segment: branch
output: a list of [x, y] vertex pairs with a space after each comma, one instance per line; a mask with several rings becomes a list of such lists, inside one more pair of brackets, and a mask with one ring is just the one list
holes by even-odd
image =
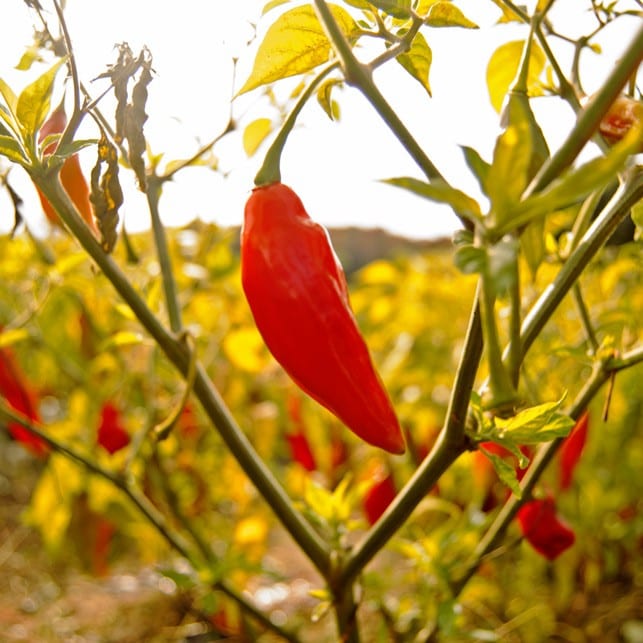
[[[529, 497], [535, 485], [565, 439], [559, 438], [541, 447], [534, 458], [521, 482], [522, 499], [512, 495], [502, 508], [476, 548], [464, 574], [452, 585], [454, 596], [458, 595], [477, 570], [483, 559], [497, 547], [520, 507]], [[596, 362], [592, 374], [581, 391], [577, 395], [568, 412], [573, 419], [577, 420], [604, 384], [617, 372], [634, 366], [643, 362], [643, 347], [637, 347], [619, 358], [611, 358], [604, 362]]]
[[[52, 437], [37, 427], [23, 415], [18, 414], [0, 397], [0, 417], [9, 422], [18, 423], [30, 433], [44, 442], [53, 450], [64, 455], [84, 467], [87, 471], [104, 479], [122, 492], [165, 540], [169, 545], [196, 568], [203, 567], [205, 562], [214, 563], [212, 552], [202, 551], [207, 556], [205, 561], [200, 560], [193, 554], [184, 539], [167, 524], [165, 518], [141, 491], [129, 480], [103, 467], [93, 460], [71, 447]], [[286, 640], [296, 643], [298, 638], [276, 625], [245, 597], [237, 592], [224, 581], [220, 580], [213, 584], [213, 588], [218, 590], [230, 597], [246, 612], [262, 623], [266, 627]]]
[[349, 583], [358, 575], [367, 564], [405, 522], [419, 503], [447, 469], [466, 449], [465, 425], [470, 398], [483, 349], [478, 297], [476, 296], [468, 327], [465, 343], [456, 375], [447, 414], [446, 422], [433, 449], [382, 516], [355, 547], [346, 561], [340, 577], [340, 583]]
[[[194, 387], [195, 394], [223, 440], [246, 474], [283, 524], [309, 558], [324, 576], [328, 571], [329, 555], [327, 546], [310, 524], [295, 507], [282, 486], [276, 479], [266, 464], [259, 456], [246, 436], [237, 424], [201, 365], [197, 363]], [[130, 307], [139, 321], [156, 342], [166, 356], [186, 378], [191, 357], [189, 349], [163, 326], [139, 295], [112, 257], [105, 253], [75, 209], [68, 196], [58, 181], [42, 175], [42, 168], [31, 167], [32, 177], [52, 206], [85, 250], [100, 268], [118, 293]]]

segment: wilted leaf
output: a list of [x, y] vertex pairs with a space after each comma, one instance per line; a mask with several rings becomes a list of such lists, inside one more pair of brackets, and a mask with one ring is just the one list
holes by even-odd
[[328, 79], [320, 85], [317, 91], [317, 99], [319, 104], [331, 120], [339, 120], [339, 108], [337, 102], [332, 99], [332, 89], [337, 86], [342, 84], [342, 81], [338, 79]]
[[432, 61], [432, 52], [426, 40], [419, 31], [414, 38], [409, 51], [399, 55], [396, 59], [409, 73], [412, 76], [421, 84], [431, 97], [431, 91], [429, 81], [429, 73]]
[[[303, 5], [290, 10], [279, 16], [267, 31], [258, 49], [252, 70], [249, 77], [236, 95], [242, 94], [263, 85], [291, 76], [309, 71], [328, 60], [331, 52], [331, 45], [311, 5]], [[329, 5], [334, 17], [344, 34], [349, 37], [356, 31], [357, 25], [347, 11], [336, 5]]]

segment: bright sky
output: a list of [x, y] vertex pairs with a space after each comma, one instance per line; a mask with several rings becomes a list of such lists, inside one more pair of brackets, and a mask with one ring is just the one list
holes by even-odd
[[[83, 82], [99, 91], [104, 85], [89, 82], [115, 61], [114, 43], [128, 42], [136, 53], [144, 44], [151, 50], [156, 75], [150, 87], [146, 136], [154, 153], [164, 152], [167, 159], [185, 158], [218, 133], [226, 123], [230, 97], [248, 76], [257, 43], [247, 45], [257, 21], [260, 37], [277, 13], [272, 11], [260, 20], [264, 0], [225, 2], [221, 0], [184, 0], [175, 3], [150, 0], [68, 0], [66, 14]], [[286, 147], [282, 161], [282, 179], [298, 192], [312, 217], [328, 226], [356, 225], [387, 228], [393, 232], [423, 238], [452, 233], [458, 223], [448, 210], [381, 183], [377, 179], [404, 175], [423, 176], [356, 89], [347, 88], [337, 94], [343, 115], [339, 123], [331, 122], [314, 101], [306, 108]], [[395, 62], [377, 71], [375, 78], [384, 93], [436, 165], [453, 184], [477, 196], [477, 184], [467, 174], [459, 145], [471, 145], [489, 160], [497, 131], [497, 116], [487, 97], [484, 72], [490, 55], [498, 44], [525, 37], [528, 28], [520, 25], [494, 25], [500, 13], [489, 0], [455, 0], [466, 16], [481, 26], [481, 30], [435, 29], [423, 31], [434, 53], [430, 76], [433, 98], [429, 99], [423, 89]], [[266, 146], [248, 160], [243, 153], [239, 133], [226, 138], [216, 149], [226, 176], [201, 169], [188, 169], [166, 188], [160, 205], [163, 219], [168, 225], [179, 225], [197, 217], [223, 225], [240, 225], [244, 206]], [[0, 41], [0, 76], [17, 91], [35, 76], [12, 68], [30, 42], [35, 17], [22, 0], [3, 0], [3, 37]], [[593, 70], [585, 88], [589, 94], [599, 87], [639, 22], [640, 16], [613, 26], [600, 39], [603, 55], [587, 53], [583, 62]], [[572, 37], [589, 32], [595, 24], [584, 0], [559, 0], [551, 17], [557, 28]], [[537, 99], [533, 105], [553, 149], [573, 121], [572, 111], [557, 99]], [[278, 117], [261, 98], [261, 89], [235, 100], [232, 113], [241, 126], [260, 116]], [[126, 187], [126, 202], [121, 212], [130, 231], [148, 227], [145, 200], [131, 185]], [[26, 202], [26, 220], [36, 229], [43, 221], [35, 191], [18, 169], [10, 177]], [[5, 194], [0, 194], [0, 231], [11, 228], [11, 211]], [[567, 70], [573, 53], [571, 46], [559, 43], [560, 61]], [[80, 157], [88, 172], [95, 158], [89, 150]], [[232, 57], [240, 59], [233, 86]], [[52, 7], [49, 0], [40, 0], [44, 8]], [[636, 8], [635, 0], [622, 2]]]

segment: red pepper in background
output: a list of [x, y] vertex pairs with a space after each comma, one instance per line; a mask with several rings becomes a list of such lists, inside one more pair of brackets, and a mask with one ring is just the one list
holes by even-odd
[[575, 540], [575, 534], [556, 514], [555, 502], [552, 497], [529, 501], [518, 510], [517, 518], [524, 536], [534, 549], [549, 560], [553, 560], [574, 544]]
[[324, 228], [310, 219], [301, 201], [292, 189], [279, 182], [254, 189], [246, 205], [241, 236], [241, 257], [242, 285], [257, 326], [271, 353], [300, 388], [341, 420], [345, 425], [366, 442], [395, 454], [404, 453], [405, 446], [400, 426], [387, 393], [376, 371], [350, 306], [345, 275]]
[[[35, 424], [40, 423], [40, 416], [38, 411], [36, 394], [27, 384], [13, 351], [7, 347], [0, 349], [0, 393], [11, 407]], [[45, 456], [49, 451], [48, 445], [41, 439], [33, 434], [16, 422], [9, 422], [8, 429], [11, 436], [26, 447], [30, 452], [39, 457]]]
[[113, 454], [125, 447], [130, 443], [130, 437], [123, 426], [120, 412], [115, 405], [110, 402], [106, 402], [101, 409], [101, 414], [97, 437], [97, 443], [111, 454]]
[[572, 479], [575, 468], [581, 456], [586, 443], [589, 423], [589, 416], [586, 410], [580, 417], [569, 435], [564, 440], [560, 448], [559, 455], [559, 472], [560, 488], [564, 490], [571, 486]]
[[[643, 124], [643, 102], [635, 99], [627, 95], [621, 94], [615, 100], [603, 117], [599, 125], [599, 131], [608, 143], [612, 145], [620, 141], [633, 126]], [[643, 151], [643, 142], [640, 150]]]
[[[81, 216], [96, 235], [97, 231], [94, 220], [88, 185], [81, 168], [78, 155], [74, 154], [65, 160], [60, 171], [60, 182]], [[64, 132], [67, 121], [62, 102], [52, 113], [42, 126], [39, 133], [38, 142], [41, 143], [47, 136]], [[61, 226], [60, 219], [44, 195], [37, 189], [43, 210], [48, 220], [55, 225]], [[44, 154], [52, 154], [56, 151], [57, 143], [52, 143], [45, 148]]]
[[293, 427], [292, 431], [286, 434], [286, 439], [289, 445], [292, 459], [299, 464], [306, 470], [310, 472], [315, 471], [317, 467], [316, 461], [309, 442], [304, 430], [304, 425], [301, 413], [301, 400], [298, 396], [290, 395], [287, 401], [287, 410], [290, 421]]
[[368, 490], [363, 498], [362, 504], [364, 513], [370, 525], [373, 525], [381, 516], [390, 504], [392, 503], [396, 496], [396, 489], [393, 475], [389, 474], [385, 477], [376, 481]]

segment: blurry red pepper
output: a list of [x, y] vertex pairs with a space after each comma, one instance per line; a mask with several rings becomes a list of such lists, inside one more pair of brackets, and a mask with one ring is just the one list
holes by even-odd
[[[601, 134], [611, 146], [621, 140], [634, 125], [643, 126], [643, 102], [621, 93], [615, 100], [603, 117], [599, 125], [599, 130]], [[643, 142], [640, 149], [643, 153]]]
[[[65, 160], [60, 171], [60, 182], [81, 216], [96, 235], [97, 229], [94, 220], [88, 185], [81, 168], [78, 155], [74, 154]], [[52, 113], [42, 126], [39, 133], [38, 140], [40, 144], [47, 136], [64, 132], [67, 121], [62, 102]], [[43, 210], [48, 220], [55, 225], [61, 225], [60, 219], [44, 195], [37, 189]], [[57, 143], [51, 143], [44, 150], [44, 154], [52, 154], [56, 151]]]
[[572, 431], [563, 441], [559, 453], [559, 474], [560, 488], [565, 489], [570, 488], [575, 468], [581, 456], [586, 443], [589, 421], [589, 416], [586, 410], [578, 420]]
[[292, 431], [286, 434], [286, 439], [289, 444], [292, 460], [300, 464], [306, 470], [310, 472], [317, 470], [317, 464], [309, 442], [304, 430], [304, 425], [301, 413], [301, 400], [298, 396], [292, 395], [288, 398], [287, 405], [288, 415], [293, 427]]
[[375, 482], [368, 490], [363, 498], [362, 504], [364, 513], [370, 525], [373, 525], [381, 516], [390, 504], [392, 503], [396, 496], [396, 492], [395, 483], [392, 475], [388, 474], [387, 476]]
[[301, 389], [334, 414], [350, 429], [365, 441], [395, 454], [404, 453], [405, 446], [400, 426], [387, 393], [376, 371], [350, 306], [345, 275], [324, 228], [311, 220], [299, 198], [292, 189], [279, 182], [254, 189], [246, 205], [241, 237], [242, 284], [257, 326], [271, 353]]
[[[0, 395], [4, 397], [10, 406], [33, 423], [40, 423], [40, 416], [38, 411], [36, 394], [27, 384], [14, 354], [8, 347], [0, 349]], [[35, 455], [42, 457], [48, 453], [49, 447], [43, 440], [33, 434], [16, 422], [9, 422], [8, 427], [9, 432], [14, 439], [22, 444]]]
[[517, 518], [524, 536], [534, 549], [549, 560], [553, 560], [574, 544], [575, 540], [575, 534], [556, 514], [555, 502], [552, 497], [529, 501], [518, 510]]
[[101, 409], [101, 414], [97, 437], [97, 443], [112, 455], [127, 446], [130, 442], [130, 437], [123, 426], [120, 412], [116, 406], [110, 402], [106, 402]]

